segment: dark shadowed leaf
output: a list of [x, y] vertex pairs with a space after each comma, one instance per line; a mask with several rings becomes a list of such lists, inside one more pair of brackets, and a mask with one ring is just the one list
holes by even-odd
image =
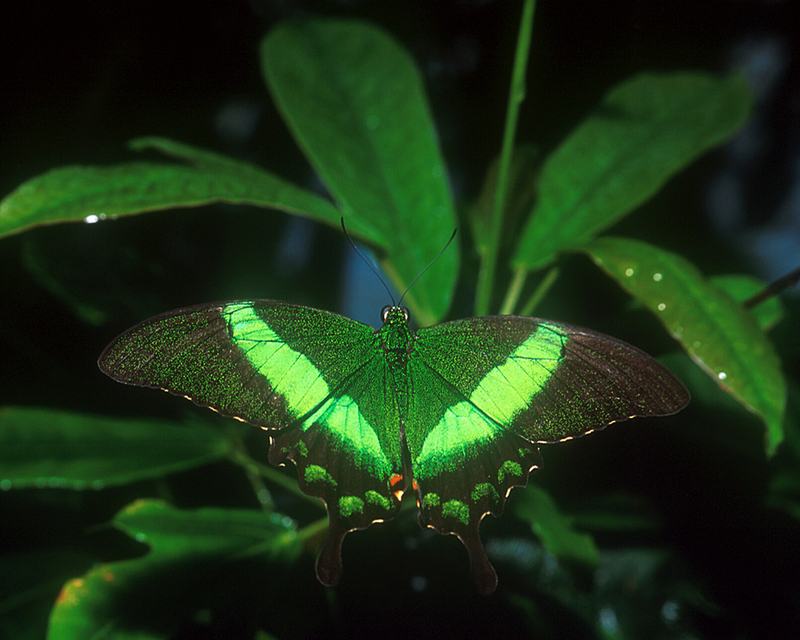
[[720, 78], [697, 73], [682, 72], [665, 75], [643, 73], [612, 88], [595, 112], [575, 129], [565, 141], [546, 159], [539, 178], [539, 195], [537, 203], [512, 262], [516, 268], [531, 269], [542, 267], [553, 261], [557, 253], [587, 241], [655, 194], [669, 178], [705, 151], [727, 139], [743, 125], [750, 111], [752, 98], [744, 79], [738, 75]]
[[[504, 217], [502, 231], [503, 246], [499, 250], [500, 255], [508, 255], [516, 243], [521, 229], [529, 214], [536, 196], [538, 175], [536, 170], [541, 159], [540, 150], [532, 145], [521, 144], [515, 147], [509, 171], [508, 194], [506, 205], [502, 213]], [[488, 252], [487, 242], [493, 214], [497, 187], [499, 158], [495, 158], [488, 170], [481, 192], [469, 212], [477, 251], [482, 255]]]
[[516, 516], [529, 523], [532, 529], [539, 537], [547, 551], [560, 560], [574, 561], [589, 565], [597, 564], [599, 557], [598, 550], [591, 535], [577, 531], [574, 527], [573, 518], [560, 510], [551, 496], [539, 486], [531, 484], [515, 499], [514, 508]]
[[47, 549], [14, 554], [8, 553], [0, 557], [0, 575], [4, 576], [0, 584], [0, 637], [16, 640], [39, 640], [45, 636], [47, 628], [47, 618], [55, 600], [65, 581], [86, 571], [92, 564], [92, 559], [86, 554], [64, 549]]
[[201, 422], [186, 424], [150, 419], [127, 419], [34, 408], [5, 407], [0, 409], [0, 487], [6, 489], [32, 487], [48, 488], [94, 489], [157, 477], [205, 464], [228, 456], [232, 445], [219, 430]]
[[211, 595], [211, 601], [221, 602], [224, 589], [235, 589], [237, 563], [247, 559], [261, 560], [265, 572], [273, 561], [295, 559], [302, 548], [294, 524], [288, 517], [262, 511], [210, 508], [183, 512], [157, 500], [139, 500], [117, 514], [113, 524], [138, 540], [150, 546], [150, 552], [139, 558], [101, 564], [80, 577], [66, 582], [51, 615], [48, 638], [169, 638], [178, 625], [189, 620]]

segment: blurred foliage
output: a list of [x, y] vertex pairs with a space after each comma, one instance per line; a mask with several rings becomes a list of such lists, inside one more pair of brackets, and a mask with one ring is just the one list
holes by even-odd
[[[800, 482], [797, 372], [780, 361], [797, 355], [789, 325], [798, 310], [773, 299], [749, 311], [738, 304], [766, 284], [744, 274], [708, 278], [701, 253], [690, 259], [658, 245], [675, 233], [668, 215], [650, 216], [647, 229], [617, 225], [702, 153], [732, 137], [746, 120], [753, 101], [741, 75], [715, 76], [700, 72], [638, 73], [607, 88], [606, 97], [548, 153], [516, 142], [515, 129], [506, 130], [499, 158], [484, 158], [485, 184], [461, 220], [420, 72], [404, 46], [367, 21], [308, 19], [281, 22], [260, 43], [261, 70], [283, 120], [326, 191], [302, 187], [272, 170], [162, 137], [134, 139], [131, 149], [168, 157], [103, 166], [67, 165], [26, 180], [0, 202], [0, 233], [20, 257], [2, 276], [23, 272], [27, 281], [9, 279], [0, 332], [7, 353], [0, 412], [0, 496], [4, 523], [0, 538], [0, 636], [18, 638], [276, 638], [381, 635], [447, 638], [472, 636], [606, 638], [762, 637], [800, 629]], [[401, 292], [437, 254], [456, 226], [464, 232], [414, 285], [407, 299], [420, 325], [472, 312], [478, 282], [494, 312], [528, 309], [537, 301], [548, 315], [612, 333], [657, 354], [688, 384], [695, 401], [684, 413], [657, 422], [638, 420], [581, 440], [548, 447], [534, 486], [514, 491], [503, 519], [486, 521], [482, 530], [501, 579], [496, 596], [474, 595], [461, 545], [418, 529], [411, 504], [393, 521], [348, 537], [344, 549], [345, 578], [337, 589], [324, 589], [313, 578], [313, 559], [325, 530], [324, 510], [298, 492], [292, 471], [266, 466], [267, 441], [259, 431], [195, 409], [168, 396], [99, 381], [93, 360], [115, 331], [169, 306], [263, 294], [327, 308], [334, 307], [341, 260], [340, 216], [355, 239], [372, 249], [392, 283]], [[278, 210], [334, 229], [293, 222], [267, 210]], [[633, 231], [636, 240], [602, 235], [613, 224], [615, 233]], [[530, 56], [523, 36], [516, 68]], [[152, 210], [164, 215], [121, 218]]]

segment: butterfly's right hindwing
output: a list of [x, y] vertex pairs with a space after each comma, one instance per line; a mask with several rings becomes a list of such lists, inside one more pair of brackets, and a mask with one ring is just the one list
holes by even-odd
[[482, 592], [492, 591], [497, 579], [484, 553], [478, 533], [479, 522], [488, 513], [500, 515], [510, 488], [526, 483], [529, 471], [539, 463], [537, 444], [573, 438], [635, 416], [662, 415], [678, 412], [689, 400], [688, 393], [678, 379], [650, 356], [613, 338], [581, 328], [524, 317], [500, 316], [458, 320], [418, 331], [410, 366], [413, 391], [406, 434], [423, 523], [441, 532], [458, 534], [469, 552], [474, 579]]

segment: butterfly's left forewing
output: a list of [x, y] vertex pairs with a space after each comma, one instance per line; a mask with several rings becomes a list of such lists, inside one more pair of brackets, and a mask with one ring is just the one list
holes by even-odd
[[480, 590], [492, 591], [497, 580], [484, 552], [478, 534], [480, 521], [488, 512], [499, 516], [510, 489], [526, 483], [529, 472], [539, 463], [537, 444], [572, 438], [630, 417], [671, 414], [687, 404], [688, 393], [678, 379], [650, 356], [618, 340], [580, 328], [523, 317], [501, 316], [458, 320], [418, 331], [410, 363], [414, 404], [410, 408], [406, 426], [406, 437], [417, 487], [421, 521], [443, 533], [454, 533], [463, 541], [470, 555], [473, 575]]
[[120, 382], [160, 388], [268, 430], [271, 438], [270, 461], [279, 464], [291, 459], [296, 466], [302, 491], [325, 501], [329, 515], [329, 537], [318, 561], [318, 575], [325, 584], [336, 584], [341, 573], [340, 546], [347, 531], [392, 517], [399, 507], [398, 494], [404, 487], [398, 410], [394, 398], [386, 395], [385, 365], [371, 327], [325, 311], [273, 301], [263, 300], [201, 305], [166, 313], [144, 322], [118, 337], [102, 354], [98, 363], [103, 371]]

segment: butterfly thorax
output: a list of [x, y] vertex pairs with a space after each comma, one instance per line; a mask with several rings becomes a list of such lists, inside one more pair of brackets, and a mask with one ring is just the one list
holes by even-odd
[[407, 308], [396, 306], [387, 306], [382, 309], [381, 315], [383, 326], [377, 330], [381, 348], [384, 352], [387, 363], [394, 368], [404, 368], [413, 347], [414, 334], [408, 327], [409, 314]]

